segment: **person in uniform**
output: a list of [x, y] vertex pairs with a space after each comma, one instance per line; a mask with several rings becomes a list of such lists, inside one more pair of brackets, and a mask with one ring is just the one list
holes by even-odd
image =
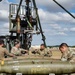
[[20, 47], [20, 41], [19, 40], [15, 40], [14, 45], [14, 47], [12, 47], [11, 52], [13, 54], [17, 56], [21, 56], [23, 51], [25, 54], [29, 52], [28, 51], [21, 48]]
[[59, 51], [60, 50], [62, 54], [61, 59], [61, 61], [74, 61], [73, 58], [75, 54], [74, 50], [71, 50], [67, 44], [66, 43], [62, 43], [59, 47]]
[[14, 57], [14, 55], [8, 52], [9, 51], [5, 48], [3, 48], [4, 44], [4, 41], [0, 39], [0, 59], [4, 59], [5, 57], [5, 53], [7, 56]]
[[40, 46], [40, 49], [35, 49], [31, 48], [29, 51], [31, 52], [28, 53], [33, 54], [39, 54], [39, 55], [51, 57], [52, 55], [52, 53], [50, 49], [45, 47], [44, 43], [43, 45], [42, 43]]

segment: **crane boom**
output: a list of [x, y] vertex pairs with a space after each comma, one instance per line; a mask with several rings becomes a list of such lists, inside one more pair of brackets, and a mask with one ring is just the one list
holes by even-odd
[[72, 17], [75, 19], [75, 16], [73, 15], [61, 5], [55, 0], [52, 0], [64, 10]]

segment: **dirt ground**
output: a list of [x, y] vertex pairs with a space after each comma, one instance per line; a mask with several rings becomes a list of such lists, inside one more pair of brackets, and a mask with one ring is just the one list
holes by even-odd
[[61, 52], [58, 50], [52, 50], [52, 57], [50, 58], [59, 59], [61, 58]]

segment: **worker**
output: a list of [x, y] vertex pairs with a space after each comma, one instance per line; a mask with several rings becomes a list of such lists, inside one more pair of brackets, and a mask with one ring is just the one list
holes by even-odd
[[5, 53], [7, 56], [14, 57], [14, 55], [8, 52], [9, 51], [5, 48], [3, 48], [4, 44], [4, 41], [0, 39], [0, 60], [4, 59], [5, 57]]
[[43, 45], [42, 43], [40, 46], [40, 49], [35, 49], [31, 48], [29, 51], [31, 52], [28, 53], [32, 54], [30, 53], [34, 54], [37, 54], [50, 57], [51, 55], [52, 57], [52, 53], [50, 49], [45, 47], [44, 43]]
[[62, 43], [59, 47], [59, 51], [60, 50], [62, 54], [61, 59], [61, 61], [75, 61], [73, 60], [75, 53], [73, 49], [72, 51], [66, 43]]
[[27, 53], [28, 53], [28, 51], [21, 48], [20, 47], [20, 41], [19, 40], [15, 40], [14, 45], [14, 47], [12, 47], [11, 52], [13, 54], [17, 56], [21, 56], [22, 54], [22, 52]]

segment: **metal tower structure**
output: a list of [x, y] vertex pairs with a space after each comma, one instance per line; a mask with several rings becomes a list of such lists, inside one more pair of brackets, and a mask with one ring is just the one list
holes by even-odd
[[[10, 25], [9, 26], [10, 30], [9, 28], [10, 35], [9, 40], [10, 38], [10, 42], [14, 40], [15, 39], [17, 39], [21, 41], [21, 47], [25, 49], [29, 49], [31, 45], [32, 39], [33, 34], [39, 34], [39, 32], [42, 36], [43, 43], [44, 43], [46, 47], [45, 38], [45, 37], [43, 33], [40, 21], [38, 13], [38, 11], [35, 0], [20, 0], [20, 1], [19, 5], [15, 4], [10, 4], [9, 13], [9, 21]], [[23, 5], [21, 4], [24, 3]]]

